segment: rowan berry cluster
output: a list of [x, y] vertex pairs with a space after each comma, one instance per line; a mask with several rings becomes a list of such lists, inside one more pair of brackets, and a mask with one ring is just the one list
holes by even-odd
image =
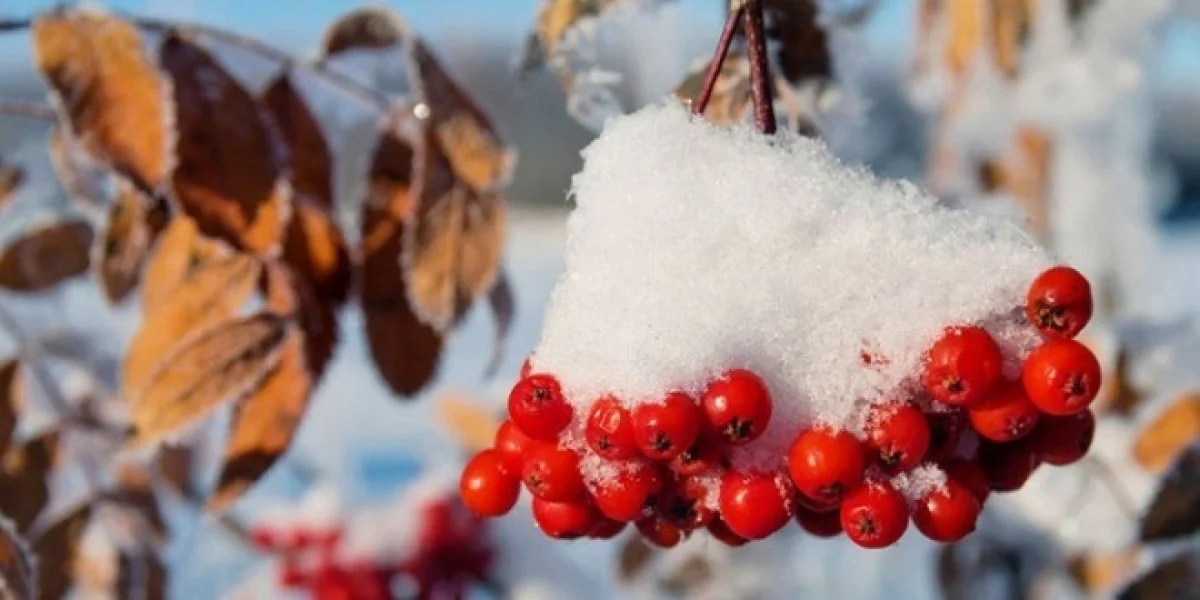
[[[927, 351], [911, 390], [870, 406], [862, 435], [818, 423], [799, 431], [776, 470], [736, 468], [727, 457], [732, 448], [753, 444], [768, 427], [776, 401], [762, 378], [747, 369], [732, 369], [709, 383], [698, 397], [674, 391], [654, 401], [626, 402], [612, 395], [593, 400], [585, 414], [578, 415], [553, 374], [529, 372], [528, 362], [508, 399], [508, 419], [497, 432], [494, 447], [476, 454], [462, 472], [460, 491], [467, 507], [485, 518], [507, 514], [516, 504], [522, 485], [531, 492], [533, 520], [548, 537], [563, 539], [614, 537], [630, 523], [650, 542], [670, 548], [701, 527], [732, 547], [769, 537], [793, 520], [813, 535], [829, 538], [843, 533], [860, 547], [879, 548], [896, 543], [912, 523], [924, 536], [939, 542], [957, 541], [971, 532], [989, 493], [1018, 490], [1040, 464], [1063, 465], [1079, 460], [1089, 448], [1096, 423], [1088, 407], [1097, 395], [1101, 375], [1098, 361], [1086, 347], [1073, 339], [1092, 317], [1092, 299], [1087, 279], [1069, 267], [1054, 267], [1037, 277], [1029, 290], [1024, 313], [1045, 340], [1024, 359], [1019, 380], [1003, 378], [1004, 353], [985, 328], [969, 324], [949, 326]], [[567, 444], [565, 432], [575, 423], [582, 423], [584, 444]], [[867, 366], [886, 358], [862, 353]], [[933, 481], [930, 485], [907, 485], [914, 480]]]

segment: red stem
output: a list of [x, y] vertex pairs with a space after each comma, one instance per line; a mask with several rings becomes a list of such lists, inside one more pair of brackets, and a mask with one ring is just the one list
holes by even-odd
[[751, 91], [756, 125], [763, 134], [773, 134], [776, 130], [776, 119], [773, 105], [770, 72], [763, 21], [763, 10], [760, 0], [749, 0], [746, 4], [743, 20], [750, 66]]
[[703, 84], [700, 91], [693, 101], [692, 106], [692, 113], [696, 115], [703, 115], [709, 103], [721, 70], [728, 54], [738, 24], [745, 8], [738, 8], [729, 12]]

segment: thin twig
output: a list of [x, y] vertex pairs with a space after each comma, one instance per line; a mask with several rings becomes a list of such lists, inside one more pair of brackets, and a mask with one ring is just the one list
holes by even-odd
[[766, 134], [773, 134], [776, 130], [776, 119], [773, 106], [769, 60], [767, 53], [762, 4], [760, 0], [747, 0], [743, 16], [743, 29], [746, 37], [748, 56], [751, 71], [750, 79], [755, 121], [760, 131]]
[[696, 115], [703, 115], [708, 105], [727, 56], [734, 36], [743, 13], [743, 8], [740, 7], [729, 11], [720, 37], [701, 89], [692, 102], [692, 113]]
[[31, 119], [53, 122], [57, 119], [57, 113], [53, 108], [45, 104], [35, 102], [9, 99], [0, 99], [0, 114], [23, 117]]

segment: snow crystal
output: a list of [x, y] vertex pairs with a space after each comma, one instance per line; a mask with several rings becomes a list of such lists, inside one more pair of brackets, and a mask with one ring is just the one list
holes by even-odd
[[[969, 207], [946, 207], [908, 182], [879, 181], [866, 171], [842, 166], [820, 142], [785, 133], [766, 138], [747, 126], [719, 127], [693, 117], [671, 100], [610, 121], [603, 135], [584, 151], [585, 167], [574, 179], [571, 195], [577, 204], [568, 221], [565, 269], [552, 295], [532, 367], [558, 376], [580, 420], [593, 399], [612, 392], [629, 404], [655, 401], [672, 389], [698, 394], [707, 382], [730, 368], [749, 368], [762, 376], [773, 392], [776, 411], [765, 436], [732, 458], [773, 467], [799, 429], [816, 422], [857, 430], [864, 409], [913, 384], [924, 351], [946, 326], [979, 323], [993, 332], [1007, 353], [1021, 357], [1036, 340], [1025, 327], [1004, 323], [1021, 303], [1030, 281], [1051, 263], [1049, 256], [1011, 221]], [[867, 349], [887, 360], [866, 366], [861, 357]]]
[[891, 483], [910, 503], [914, 503], [922, 499], [930, 492], [943, 489], [946, 484], [946, 474], [937, 467], [931, 464], [923, 464], [909, 472], [900, 474], [891, 479]]

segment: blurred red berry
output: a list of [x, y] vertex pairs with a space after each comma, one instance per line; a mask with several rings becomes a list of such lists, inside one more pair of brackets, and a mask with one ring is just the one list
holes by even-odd
[[1018, 382], [1004, 381], [982, 400], [968, 409], [967, 414], [972, 427], [982, 438], [997, 442], [1010, 442], [1028, 435], [1037, 423], [1041, 413], [1029, 399], [1022, 385]]
[[526, 455], [532, 446], [548, 443], [532, 439], [524, 433], [510, 420], [505, 420], [498, 429], [494, 441], [494, 449], [501, 455], [506, 473], [515, 478], [521, 478], [524, 461]]
[[892, 545], [902, 537], [907, 528], [909, 519], [907, 506], [904, 497], [888, 483], [871, 481], [849, 492], [844, 499], [840, 511], [841, 524], [849, 539], [861, 547], [873, 549]]
[[294, 561], [290, 560], [286, 560], [279, 566], [278, 577], [278, 582], [281, 587], [288, 589], [295, 589], [309, 586], [312, 583], [313, 575]]
[[635, 432], [638, 445], [643, 454], [655, 460], [669, 461], [688, 449], [698, 437], [701, 427], [701, 414], [699, 408], [691, 397], [681, 392], [669, 393], [662, 403], [653, 403], [639, 404], [633, 413]]
[[783, 527], [791, 516], [793, 507], [790, 500], [791, 490], [784, 478], [771, 473], [730, 471], [722, 477], [719, 492], [719, 506], [721, 515], [727, 527], [740, 537], [752, 540], [765, 539]]
[[1101, 382], [1101, 368], [1096, 358], [1086, 346], [1074, 340], [1049, 340], [1030, 354], [1023, 367], [1022, 382], [1030, 400], [1043, 412], [1053, 415], [1064, 416], [1080, 412], [1088, 408], [1098, 393]]
[[257, 549], [267, 551], [275, 551], [283, 548], [283, 541], [277, 529], [272, 527], [259, 525], [252, 528], [250, 532], [250, 540]]
[[946, 474], [947, 478], [956, 480], [970, 490], [982, 508], [990, 495], [991, 489], [988, 476], [977, 462], [963, 459], [948, 459], [938, 463], [939, 468]]
[[590, 448], [600, 456], [610, 460], [623, 460], [635, 457], [639, 453], [632, 414], [614, 397], [606, 396], [595, 401], [589, 411], [585, 427], [585, 438]]
[[622, 532], [627, 526], [627, 522], [618, 521], [604, 517], [600, 517], [595, 525], [586, 536], [593, 539], [610, 539], [614, 538]]
[[1028, 318], [1043, 335], [1052, 338], [1073, 338], [1088, 324], [1093, 312], [1093, 301], [1090, 285], [1086, 278], [1075, 269], [1065, 266], [1056, 266], [1040, 274], [1033, 282], [1028, 292], [1025, 309]]
[[691, 446], [671, 460], [669, 466], [676, 474], [686, 477], [699, 475], [707, 471], [721, 466], [725, 455], [723, 445], [713, 432], [702, 432]]
[[709, 429], [729, 445], [741, 445], [757, 439], [767, 428], [772, 414], [772, 397], [765, 383], [754, 372], [736, 368], [710, 383], [702, 395], [701, 402]]
[[981, 509], [979, 501], [974, 493], [964, 484], [952, 478], [948, 478], [943, 486], [931, 490], [915, 503], [912, 518], [914, 525], [928, 538], [934, 541], [948, 543], [959, 541], [974, 530]]
[[655, 503], [664, 483], [659, 467], [645, 460], [635, 460], [615, 466], [617, 472], [592, 484], [591, 492], [597, 509], [608, 518], [623, 522], [633, 521], [642, 516], [648, 507]]
[[573, 410], [570, 404], [566, 401], [558, 381], [553, 376], [545, 374], [534, 374], [520, 380], [513, 388], [508, 399], [508, 410], [510, 419], [524, 433], [531, 438], [544, 441], [555, 441], [558, 435], [571, 421]]
[[655, 507], [656, 512], [665, 520], [687, 532], [704, 526], [714, 517], [714, 512], [706, 505], [705, 501], [708, 495], [708, 489], [695, 479], [685, 478], [672, 481], [666, 485], [664, 491], [659, 497]]
[[718, 514], [707, 523], [707, 528], [712, 536], [726, 545], [732, 547], [739, 547], [744, 545], [750, 541], [740, 536], [732, 531], [724, 521], [722, 517]]
[[665, 549], [671, 548], [679, 544], [685, 536], [685, 532], [678, 527], [668, 522], [657, 515], [649, 515], [636, 521], [635, 526], [644, 539], [655, 546]]
[[1000, 379], [1003, 360], [999, 346], [985, 329], [974, 326], [951, 327], [933, 344], [926, 355], [922, 381], [927, 392], [935, 399], [942, 403], [957, 406], [966, 406], [981, 400]]
[[584, 501], [566, 502], [554, 502], [534, 497], [532, 504], [532, 511], [535, 522], [541, 531], [549, 537], [556, 539], [576, 539], [589, 533], [596, 525], [600, 516], [590, 504]]
[[857, 487], [861, 484], [866, 464], [862, 444], [849, 432], [819, 427], [803, 431], [791, 447], [787, 456], [788, 472], [797, 490], [822, 504], [837, 503], [846, 491]]
[[487, 449], [475, 455], [463, 469], [460, 479], [460, 495], [465, 506], [474, 513], [483, 517], [498, 517], [510, 511], [518, 499], [520, 484], [519, 480], [509, 475], [505, 469], [502, 455], [497, 450]]
[[1023, 487], [1042, 461], [1027, 438], [1010, 443], [1002, 444], [984, 443], [980, 449], [979, 462], [987, 476], [990, 488], [998, 492], [1013, 492]]
[[795, 518], [800, 527], [812, 535], [823, 538], [834, 538], [843, 532], [841, 521], [840, 512], [835, 510], [831, 511], [816, 512], [803, 507], [798, 507], [795, 513]]
[[574, 452], [547, 444], [531, 447], [523, 463], [522, 478], [526, 486], [535, 497], [554, 502], [567, 502], [579, 498], [585, 491], [579, 464], [579, 457]]
[[969, 428], [969, 422], [964, 410], [955, 408], [944, 412], [932, 412], [925, 414], [930, 433], [930, 445], [927, 454], [928, 459], [936, 460], [953, 457], [958, 450]]
[[868, 424], [866, 445], [883, 469], [890, 474], [896, 474], [908, 471], [920, 464], [928, 450], [930, 442], [930, 431], [924, 414], [914, 406], [909, 404], [891, 404], [875, 408]]
[[1090, 448], [1094, 437], [1096, 424], [1094, 415], [1090, 409], [1072, 415], [1064, 416], [1044, 416], [1030, 437], [1032, 447], [1047, 464], [1061, 466], [1072, 464], [1083, 458]]

